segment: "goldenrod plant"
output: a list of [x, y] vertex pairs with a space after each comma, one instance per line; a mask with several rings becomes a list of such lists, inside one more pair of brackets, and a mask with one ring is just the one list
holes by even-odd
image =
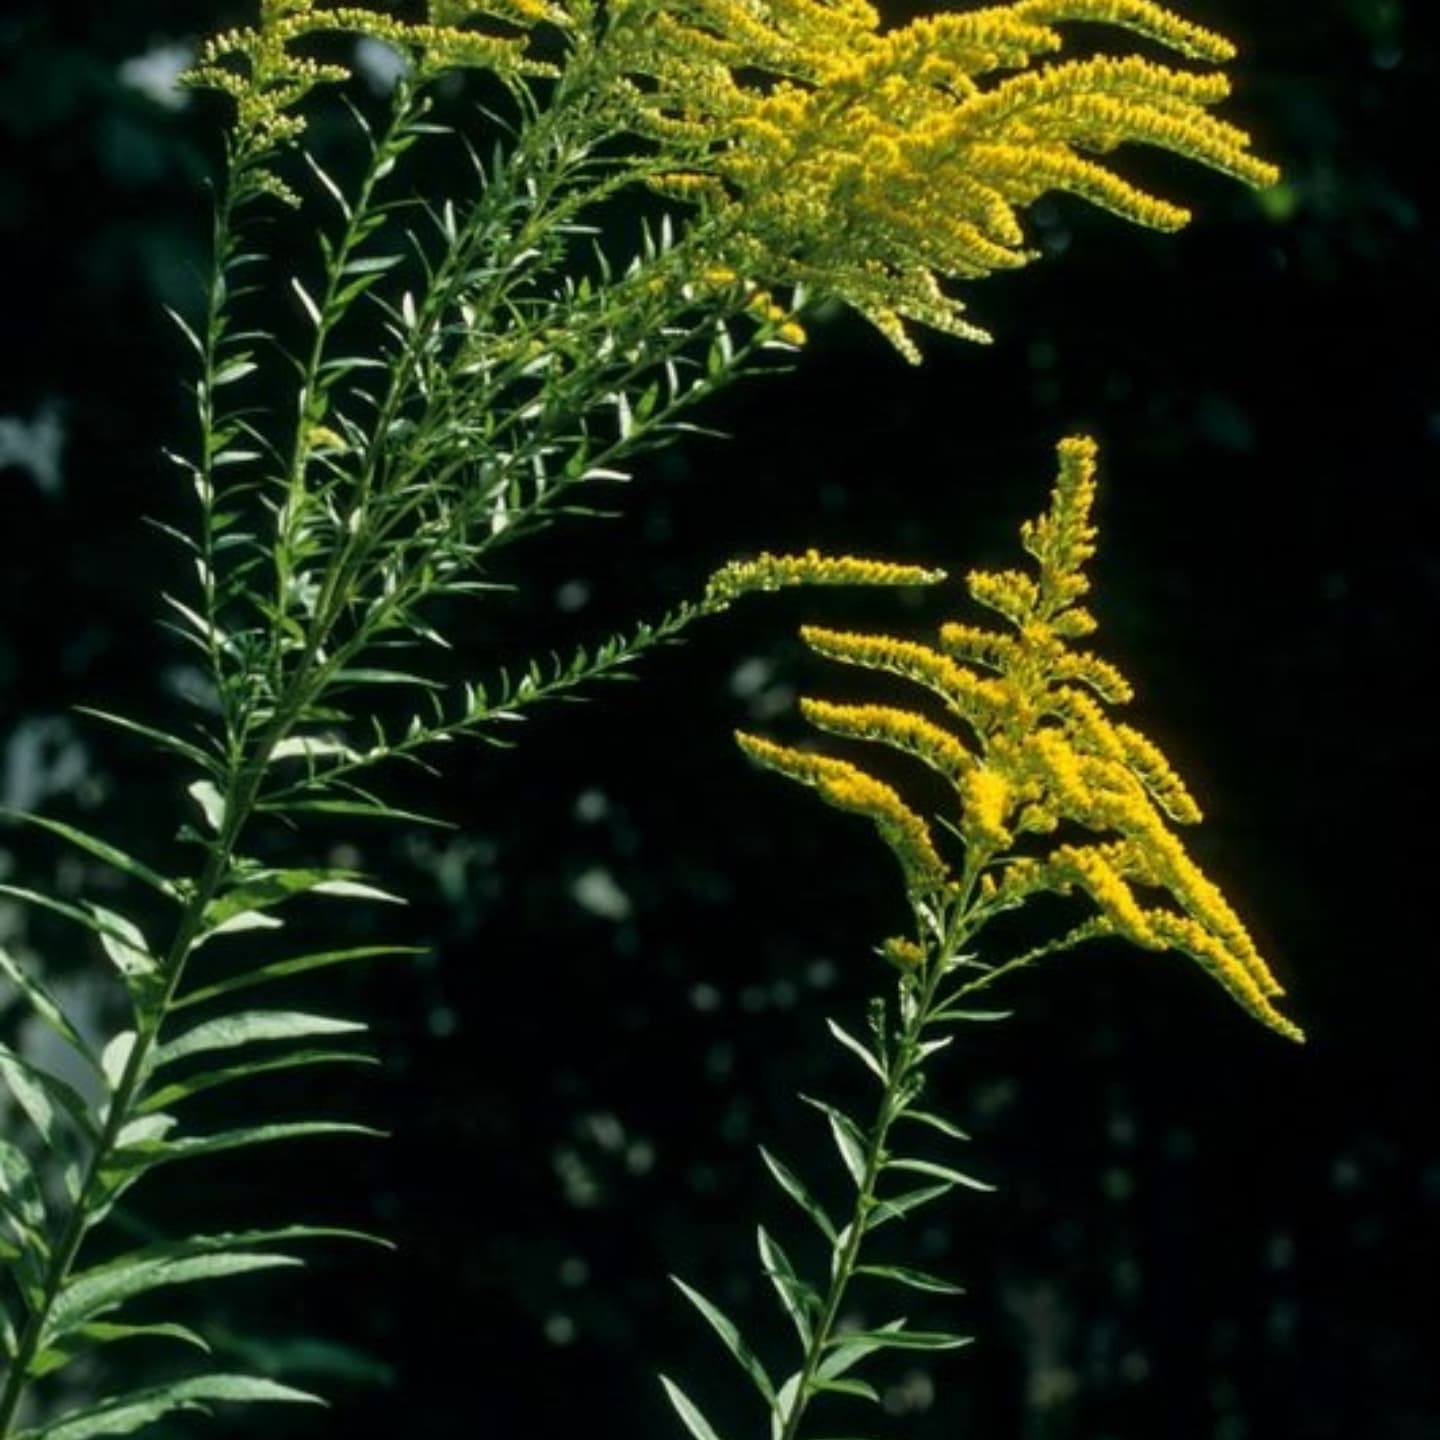
[[[0, 1048], [0, 1074], [27, 1129], [0, 1143], [0, 1253], [10, 1282], [0, 1314], [0, 1439], [65, 1440], [130, 1433], [216, 1401], [307, 1400], [290, 1386], [211, 1366], [148, 1385], [126, 1356], [162, 1340], [206, 1352], [205, 1335], [154, 1315], [154, 1291], [300, 1263], [294, 1247], [354, 1232], [313, 1224], [151, 1239], [131, 1189], [173, 1164], [263, 1144], [370, 1132], [349, 1120], [269, 1118], [215, 1134], [193, 1120], [192, 1097], [263, 1074], [358, 1061], [359, 1021], [258, 1003], [296, 976], [409, 949], [403, 943], [284, 948], [290, 902], [383, 903], [397, 898], [350, 868], [293, 859], [316, 823], [424, 822], [387, 802], [372, 776], [395, 761], [426, 765], [447, 741], [493, 740], [531, 707], [611, 675], [747, 592], [797, 584], [916, 584], [938, 577], [910, 566], [805, 553], [726, 566], [695, 602], [601, 642], [470, 678], [446, 668], [447, 630], [502, 585], [509, 549], [563, 515], [593, 513], [643, 456], [688, 434], [698, 406], [745, 374], [791, 361], [811, 298], [849, 303], [913, 361], [916, 325], [982, 339], [951, 285], [1028, 262], [1023, 210], [1046, 191], [1069, 191], [1142, 225], [1174, 229], [1186, 211], [1127, 182], [1110, 161], [1124, 143], [1149, 144], [1261, 186], [1273, 177], [1242, 133], [1210, 113], [1227, 91], [1223, 75], [1120, 54], [1065, 58], [1070, 23], [1096, 22], [1207, 67], [1230, 58], [1229, 44], [1148, 0], [1032, 0], [929, 17], [889, 30], [862, 0], [429, 0], [423, 21], [312, 0], [262, 0], [254, 23], [211, 38], [187, 79], [230, 104], [208, 287], [196, 314], [174, 315], [191, 363], [195, 432], [172, 458], [195, 497], [193, 525], [171, 531], [194, 576], [186, 593], [164, 596], [168, 624], [207, 676], [196, 715], [166, 727], [89, 709], [174, 762], [187, 798], [179, 864], [138, 857], [52, 816], [20, 815], [39, 843], [68, 843], [107, 873], [102, 905], [5, 883], [0, 896], [67, 922], [115, 971], [127, 1018], [98, 1042], [61, 1004], [28, 946], [0, 952], [7, 985], [67, 1054], [55, 1069], [20, 1048]], [[1158, 804], [1173, 794], [1152, 756], [1069, 698], [1068, 722], [1030, 732], [1014, 707], [1063, 675], [1034, 649], [994, 692], [1016, 755], [953, 761], [977, 862], [953, 881], [916, 820], [860, 773], [789, 760], [833, 797], [883, 820], [931, 929], [891, 953], [907, 966], [906, 1048], [881, 1063], [890, 1096], [906, 1095], [938, 995], [977, 919], [1039, 888], [1086, 888], [1108, 898], [1104, 921], [1147, 943], [1195, 950], [1242, 995], [1267, 986], [1222, 905], [1136, 802], [1124, 816], [1086, 749], [1092, 732], [1114, 742], [1103, 764], [1152, 777]], [[1076, 849], [993, 872], [1007, 830], [1073, 814], [1121, 825], [1121, 849]], [[774, 1262], [812, 1355], [789, 1394], [788, 1437], [815, 1387], [842, 1379], [832, 1334]], [[1171, 917], [1119, 905], [1126, 881], [1158, 877], [1190, 908]], [[380, 102], [348, 85], [361, 52], [390, 56], [393, 86]], [[350, 134], [350, 156], [327, 167], [306, 144], [318, 115]], [[86, 1399], [55, 1378], [81, 1356], [110, 1386]], [[453, 80], [473, 74], [474, 123], [454, 121]], [[315, 238], [312, 254], [293, 250], [287, 207]], [[861, 1149], [867, 1204], [883, 1152]], [[881, 655], [845, 638], [825, 641], [854, 659]]]
[[[802, 716], [829, 736], [886, 746], [942, 777], [949, 803], [932, 821], [859, 763], [741, 732], [738, 744], [759, 765], [812, 788], [830, 805], [870, 820], [898, 863], [913, 923], [910, 932], [884, 940], [877, 952], [896, 975], [894, 992], [874, 999], [861, 1035], [829, 1021], [831, 1035], [866, 1068], [879, 1092], [872, 1115], [859, 1120], [830, 1102], [804, 1097], [827, 1121], [854, 1193], [843, 1216], [831, 1217], [795, 1172], [766, 1151], [762, 1158], [780, 1186], [819, 1229], [829, 1256], [820, 1279], [810, 1279], [763, 1226], [758, 1230], [759, 1262], [794, 1327], [800, 1356], [778, 1384], [732, 1322], [701, 1293], [677, 1281], [759, 1389], [778, 1440], [810, 1434], [809, 1407], [826, 1394], [877, 1401], [880, 1393], [854, 1372], [868, 1356], [889, 1350], [945, 1350], [969, 1343], [950, 1331], [914, 1328], [903, 1315], [845, 1326], [856, 1285], [958, 1295], [954, 1280], [873, 1257], [875, 1232], [959, 1188], [993, 1189], [921, 1142], [962, 1143], [967, 1137], [927, 1095], [927, 1065], [964, 1024], [1004, 1019], [1005, 1012], [975, 1008], [981, 994], [1026, 967], [1099, 937], [1118, 937], [1151, 952], [1177, 951], [1192, 957], [1254, 1018], [1291, 1041], [1304, 1035], [1274, 1007], [1282, 989], [1226, 898], [1189, 855], [1175, 828], [1200, 822], [1199, 807], [1158, 746], [1108, 711], [1132, 698], [1130, 683], [1111, 663], [1073, 644], [1096, 630], [1085, 567], [1094, 553], [1095, 444], [1080, 436], [1060, 443], [1058, 476], [1047, 511], [1020, 527], [1032, 568], [970, 572], [965, 582], [971, 599], [1003, 619], [999, 629], [957, 621], [942, 625], [936, 642], [807, 627], [801, 635], [814, 653], [842, 664], [901, 678], [918, 693], [908, 704], [801, 699]], [[995, 919], [1046, 893], [1073, 901], [1084, 916], [1051, 938], [1007, 956], [984, 933]], [[665, 1388], [695, 1440], [717, 1440], [716, 1432], [688, 1394], [666, 1376]], [[874, 1293], [858, 1301], [859, 1314], [874, 1315]]]

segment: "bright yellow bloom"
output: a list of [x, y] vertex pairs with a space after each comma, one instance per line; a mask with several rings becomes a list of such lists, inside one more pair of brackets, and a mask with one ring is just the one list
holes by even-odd
[[703, 603], [710, 607], [724, 606], [744, 594], [808, 585], [912, 586], [938, 583], [946, 577], [944, 571], [851, 556], [830, 557], [812, 549], [800, 555], [776, 555], [765, 552], [750, 560], [729, 562], [713, 574], [707, 584]]
[[[1094, 553], [1095, 445], [1086, 438], [1061, 442], [1059, 474], [1048, 511], [1021, 527], [1022, 544], [1035, 562], [1034, 571], [973, 572], [965, 582], [973, 598], [1008, 621], [1011, 634], [955, 622], [941, 627], [943, 653], [917, 641], [807, 628], [801, 634], [816, 652], [847, 664], [893, 673], [940, 697], [964, 729], [958, 736], [925, 715], [889, 705], [842, 705], [806, 699], [802, 713], [819, 728], [849, 739], [878, 741], [920, 759], [951, 782], [957, 813], [949, 827], [964, 845], [967, 876], [981, 914], [1013, 908], [1040, 892], [1086, 897], [1099, 914], [1039, 949], [1043, 954], [1100, 934], [1120, 935], [1149, 950], [1175, 949], [1190, 955], [1256, 1018], [1290, 1039], [1301, 1034], [1271, 1003], [1282, 990], [1237, 915], [1170, 826], [1198, 823], [1200, 810], [1158, 746], [1132, 727], [1113, 721], [1104, 706], [1129, 699], [1130, 684], [1109, 662], [1071, 648], [1070, 640], [1094, 631], [1094, 617], [1075, 603], [1090, 590], [1085, 568]], [[741, 743], [763, 763], [825, 791], [834, 761], [747, 738]], [[1058, 834], [1066, 838], [1047, 849], [1019, 838]], [[904, 803], [884, 786], [886, 812]], [[906, 835], [924, 823], [907, 810]], [[847, 793], [831, 802], [865, 808]]]

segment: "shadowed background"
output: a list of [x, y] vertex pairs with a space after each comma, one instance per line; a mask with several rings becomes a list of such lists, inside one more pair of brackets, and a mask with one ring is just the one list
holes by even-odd
[[[1148, 155], [1133, 165], [1200, 216], [1180, 238], [1143, 235], [1071, 202], [1036, 209], [1047, 264], [971, 288], [971, 313], [998, 336], [988, 350], [932, 338], [917, 373], [853, 318], [816, 319], [796, 372], [736, 388], [704, 418], [732, 435], [654, 457], [608, 521], [560, 528], [505, 561], [518, 592], [475, 620], [463, 674], [510, 653], [561, 648], [689, 595], [730, 555], [814, 545], [950, 566], [1011, 563], [1017, 522], [1043, 505], [1058, 437], [1083, 427], [1103, 442], [1097, 645], [1137, 682], [1136, 721], [1165, 745], [1209, 813], [1195, 851], [1248, 917], [1312, 1040], [1297, 1051], [1252, 1024], [1185, 960], [1094, 946], [1015, 983], [1016, 1020], [963, 1035], [936, 1073], [945, 1104], [977, 1137], [966, 1162], [1001, 1188], [922, 1212], [907, 1232], [911, 1256], [967, 1285], [945, 1317], [979, 1343], [939, 1361], [883, 1369], [888, 1417], [832, 1415], [833, 1427], [924, 1440], [1435, 1440], [1440, 1431], [1432, 1294], [1440, 1253], [1440, 1149], [1435, 1138], [1432, 804], [1440, 398], [1431, 181], [1413, 149], [1440, 77], [1417, 0], [1198, 1], [1186, 10], [1242, 42], [1233, 107], [1287, 181], [1264, 197]], [[305, 1284], [241, 1281], [198, 1300], [227, 1354], [333, 1395], [332, 1413], [255, 1416], [275, 1436], [679, 1436], [651, 1372], [679, 1376], [732, 1438], [759, 1434], [760, 1413], [718, 1345], [663, 1279], [678, 1270], [732, 1311], [768, 1356], [787, 1341], [752, 1259], [755, 1220], [805, 1245], [754, 1153], [760, 1139], [838, 1195], [839, 1169], [797, 1090], [860, 1098], [855, 1068], [822, 1036], [827, 1013], [852, 1022], [884, 974], [868, 951], [899, 919], [900, 886], [865, 826], [744, 765], [728, 738], [737, 723], [793, 737], [796, 693], [854, 694], [793, 639], [800, 618], [898, 628], [930, 626], [962, 603], [956, 586], [938, 593], [757, 599], [619, 685], [526, 722], [515, 750], [455, 749], [442, 784], [396, 784], [399, 801], [436, 807], [455, 831], [318, 835], [415, 899], [387, 932], [434, 946], [420, 962], [326, 979], [336, 1010], [373, 1017], [386, 1068], [335, 1082], [331, 1106], [394, 1131], [386, 1146], [316, 1145], [197, 1171], [153, 1192], [149, 1218], [192, 1228], [332, 1217], [385, 1230], [400, 1252], [320, 1254]], [[165, 90], [172, 49], [247, 11], [206, 0], [12, 1], [0, 23], [0, 269], [8, 294], [0, 447], [0, 800], [69, 815], [143, 854], [168, 845], [179, 790], [167, 766], [70, 715], [77, 702], [160, 716], [192, 685], [184, 657], [155, 625], [157, 584], [185, 584], [178, 557], [141, 517], [185, 522], [185, 494], [159, 450], [189, 438], [181, 348], [159, 305], [189, 306], [205, 246], [216, 111]], [[81, 881], [55, 849], [0, 832], [0, 869], [45, 887]], [[83, 1004], [88, 958], [56, 952], [56, 970]], [[233, 1415], [203, 1433], [246, 1433]]]

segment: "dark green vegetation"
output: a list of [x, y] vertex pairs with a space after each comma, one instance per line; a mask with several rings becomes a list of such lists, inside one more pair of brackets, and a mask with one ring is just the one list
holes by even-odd
[[[1106, 550], [1097, 575], [1110, 650], [1142, 688], [1138, 716], [1192, 778], [1211, 819], [1201, 859], [1244, 909], [1312, 1038], [1298, 1054], [1245, 1025], [1186, 967], [1116, 949], [1072, 956], [1012, 991], [1022, 1014], [936, 1067], [978, 1143], [968, 1158], [1002, 1193], [960, 1197], [911, 1240], [970, 1293], [935, 1303], [979, 1345], [891, 1375], [897, 1436], [1421, 1440], [1440, 1432], [1426, 1279], [1435, 1272], [1440, 1163], [1433, 1146], [1428, 851], [1410, 842], [1434, 768], [1421, 698], [1433, 652], [1440, 396], [1427, 318], [1436, 308], [1425, 162], [1409, 155], [1440, 77], [1415, 5], [1215, 3], [1195, 12], [1243, 43], [1236, 114], [1289, 177], [1265, 202], [1176, 165], [1162, 185], [1196, 203], [1198, 223], [1179, 238], [1134, 234], [1077, 206], [1053, 206], [1039, 236], [1067, 260], [976, 289], [974, 315], [1000, 337], [991, 351], [931, 341], [925, 368], [909, 372], [855, 320], [815, 324], [797, 375], [732, 391], [711, 419], [737, 436], [661, 455], [610, 522], [561, 528], [523, 556], [510, 631], [541, 645], [665, 607], [733, 553], [810, 545], [956, 565], [1005, 556], [1062, 432], [1086, 427], [1104, 441]], [[824, 691], [789, 635], [796, 618], [902, 627], [902, 601], [876, 593], [786, 600], [741, 613], [646, 667], [643, 681], [529, 722], [514, 753], [455, 749], [443, 784], [393, 793], [454, 819], [455, 835], [334, 834], [345, 855], [418, 901], [400, 921], [435, 959], [336, 979], [325, 1004], [377, 1019], [386, 1072], [340, 1072], [317, 1102], [394, 1130], [386, 1146], [295, 1149], [272, 1174], [240, 1162], [178, 1179], [175, 1214], [317, 1216], [390, 1232], [402, 1251], [319, 1256], [311, 1281], [234, 1292], [248, 1323], [272, 1293], [276, 1374], [337, 1394], [332, 1415], [285, 1415], [284, 1435], [676, 1434], [650, 1370], [680, 1373], [717, 1420], [749, 1401], [663, 1276], [679, 1269], [762, 1337], [772, 1311], [755, 1275], [746, 1215], [803, 1245], [754, 1154], [758, 1138], [821, 1174], [829, 1138], [791, 1093], [845, 1094], [854, 1077], [822, 1036], [825, 1013], [848, 1020], [875, 978], [867, 946], [894, 928], [894, 891], [866, 833], [747, 771], [728, 740], [735, 722], [784, 733], [790, 686]], [[176, 786], [149, 753], [63, 715], [82, 701], [159, 716], [184, 686], [183, 657], [157, 628], [155, 591], [183, 562], [140, 518], [184, 519], [186, 495], [157, 452], [184, 435], [183, 351], [158, 306], [189, 301], [206, 231], [202, 185], [218, 131], [204, 103], [168, 113], [117, 80], [117, 67], [153, 46], [244, 16], [244, 8], [142, 0], [57, 6], [21, 0], [0, 23], [0, 222], [8, 296], [4, 414], [27, 425], [52, 413], [66, 436], [55, 486], [15, 466], [0, 472], [0, 690], [6, 798], [94, 825], [140, 854], [168, 844]], [[31, 883], [57, 884], [59, 849], [7, 831], [2, 862]], [[279, 1343], [308, 1331], [343, 1334], [355, 1353]], [[916, 628], [954, 610], [954, 593], [921, 600]], [[389, 1387], [368, 1385], [362, 1355], [385, 1358]]]

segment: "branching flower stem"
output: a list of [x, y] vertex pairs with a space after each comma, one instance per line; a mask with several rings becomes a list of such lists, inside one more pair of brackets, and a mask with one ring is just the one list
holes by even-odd
[[[885, 1203], [876, 1191], [889, 1158], [887, 1143], [894, 1125], [901, 1120], [921, 1093], [923, 1065], [937, 1045], [926, 1034], [947, 1019], [955, 1004], [992, 984], [1016, 965], [999, 965], [952, 989], [944, 988], [986, 917], [974, 900], [975, 881], [986, 858], [977, 853], [940, 928], [941, 936], [923, 969], [904, 974], [900, 983], [900, 1018], [885, 1063], [884, 1089], [865, 1139], [863, 1166], [852, 1210], [833, 1263], [830, 1281], [800, 1369], [797, 1387], [780, 1432], [780, 1440], [797, 1440], [808, 1405], [820, 1389], [821, 1366], [839, 1338], [836, 1328], [848, 1290], [857, 1273], [865, 1237], [874, 1226], [874, 1214]], [[926, 928], [917, 906], [917, 923], [922, 935]]]

